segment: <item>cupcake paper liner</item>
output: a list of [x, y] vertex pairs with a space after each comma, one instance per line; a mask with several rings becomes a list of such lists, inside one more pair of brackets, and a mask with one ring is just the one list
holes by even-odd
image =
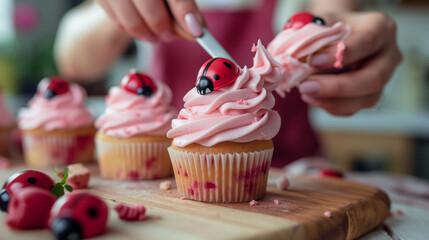
[[170, 147], [168, 150], [172, 161], [177, 186], [179, 194], [189, 199], [207, 202], [221, 202], [225, 203], [240, 202], [244, 202], [261, 199], [265, 196], [269, 168], [273, 153], [273, 148], [253, 152], [235, 153], [223, 153], [211, 154], [187, 152], [176, 150]]
[[60, 135], [48, 134], [44, 135], [40, 134], [33, 134], [26, 132], [22, 132], [24, 153], [25, 160], [28, 166], [35, 167], [40, 167], [65, 166], [70, 164], [79, 162], [84, 163], [93, 161], [94, 157], [94, 134], [80, 135]]
[[144, 142], [140, 141], [132, 142], [128, 141], [124, 142], [117, 141], [113, 142], [106, 141], [96, 138], [97, 156], [99, 163], [101, 174], [104, 177], [112, 179], [129, 180], [134, 180], [157, 179], [167, 177], [173, 175], [173, 172], [170, 159], [168, 155], [167, 148], [171, 145], [171, 141], [155, 142]]

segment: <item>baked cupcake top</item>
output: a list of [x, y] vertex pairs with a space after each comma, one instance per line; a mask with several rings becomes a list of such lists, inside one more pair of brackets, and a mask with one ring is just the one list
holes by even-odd
[[222, 58], [215, 58], [208, 61], [203, 65], [197, 79], [196, 87], [190, 90], [184, 97], [184, 107], [180, 112], [178, 118], [172, 121], [172, 129], [167, 133], [167, 137], [172, 138], [175, 146], [184, 147], [192, 143], [197, 143], [204, 146], [209, 147], [221, 142], [248, 142], [256, 140], [270, 140], [278, 133], [281, 122], [279, 114], [272, 109], [275, 103], [272, 91], [278, 86], [281, 76], [281, 65], [272, 58], [259, 40], [257, 46], [252, 47], [252, 51], [256, 52], [252, 68], [245, 67], [241, 69], [229, 60]]
[[5, 103], [4, 97], [2, 92], [0, 88], [0, 126], [1, 127], [9, 127], [13, 125], [14, 123], [14, 118], [13, 116], [7, 107]]
[[58, 77], [44, 78], [39, 84], [35, 95], [29, 102], [27, 108], [23, 108], [19, 113], [18, 118], [18, 124], [21, 129], [42, 129], [48, 131], [62, 129], [72, 129], [89, 126], [92, 124], [94, 119], [88, 109], [84, 106], [87, 95], [84, 89], [77, 84], [67, 82]]
[[105, 111], [96, 121], [96, 126], [100, 132], [108, 136], [124, 138], [139, 135], [160, 136], [165, 135], [171, 126], [171, 120], [178, 114], [170, 104], [172, 100], [172, 93], [169, 87], [161, 82], [155, 82], [148, 76], [141, 73], [131, 72], [122, 79], [120, 87], [115, 86], [110, 89], [106, 99], [107, 107]]
[[311, 55], [323, 48], [337, 44], [337, 48], [336, 61], [334, 65], [335, 68], [342, 68], [342, 61], [345, 48], [343, 41], [351, 32], [349, 27], [340, 22], [338, 22], [332, 26], [326, 26], [323, 20], [308, 13], [303, 12], [295, 15], [286, 23], [284, 30], [279, 33], [268, 45], [267, 49], [271, 56], [284, 67], [284, 72], [283, 77], [279, 86], [276, 90], [281, 96], [285, 97], [285, 92], [289, 92], [292, 87], [296, 86], [310, 75], [314, 73], [316, 69], [310, 66], [309, 62]]

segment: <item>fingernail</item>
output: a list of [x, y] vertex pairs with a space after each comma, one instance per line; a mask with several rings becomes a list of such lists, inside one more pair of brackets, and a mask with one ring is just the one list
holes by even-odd
[[316, 54], [312, 56], [310, 61], [310, 65], [315, 66], [324, 66], [328, 64], [330, 59], [329, 55], [321, 53], [322, 54]]
[[176, 39], [176, 38], [172, 31], [170, 30], [166, 30], [168, 31], [164, 31], [160, 36], [161, 40], [165, 42], [170, 42]]
[[142, 40], [153, 43], [155, 43], [159, 40], [152, 34], [146, 34], [141, 37], [142, 39]]
[[189, 13], [185, 15], [185, 22], [192, 35], [195, 37], [199, 37], [202, 35], [203, 31], [202, 32], [202, 27], [199, 22], [195, 14], [191, 13]]
[[321, 87], [320, 83], [315, 81], [305, 81], [305, 82], [299, 85], [299, 91], [303, 94], [312, 94], [316, 93], [320, 91]]

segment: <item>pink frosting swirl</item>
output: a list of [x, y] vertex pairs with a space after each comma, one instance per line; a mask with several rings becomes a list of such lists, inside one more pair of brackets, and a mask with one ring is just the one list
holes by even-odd
[[109, 136], [125, 138], [137, 135], [161, 136], [166, 134], [171, 127], [171, 120], [177, 116], [177, 111], [170, 106], [172, 99], [172, 93], [169, 87], [163, 83], [159, 82], [154, 82], [157, 87], [156, 92], [149, 98], [131, 93], [119, 87], [112, 87], [109, 91], [107, 98], [106, 96], [107, 107], [106, 111], [96, 120], [96, 127], [104, 134]]
[[3, 94], [1, 90], [0, 91], [0, 126], [3, 127], [9, 127], [13, 125], [14, 119], [13, 115], [11, 113], [7, 107], [5, 103]]
[[47, 99], [43, 94], [47, 88], [49, 83], [49, 79], [43, 79], [38, 86], [38, 91], [28, 104], [28, 108], [25, 108], [20, 111], [18, 117], [18, 124], [21, 129], [36, 129], [40, 128], [49, 131], [59, 129], [71, 129], [88, 126], [92, 124], [94, 119], [89, 111], [84, 105], [87, 96], [85, 91], [80, 85], [70, 82], [69, 91], [65, 93], [56, 96], [51, 99]]
[[278, 86], [281, 76], [281, 65], [272, 58], [259, 40], [257, 47], [253, 47], [252, 51], [257, 51], [254, 60], [254, 66], [251, 68], [244, 67], [241, 71], [234, 84], [215, 91], [209, 94], [203, 95], [198, 94], [196, 88], [191, 89], [184, 97], [185, 107], [181, 110], [178, 119], [172, 120], [172, 128], [167, 134], [168, 138], [173, 138], [174, 145], [181, 147], [194, 143], [209, 147], [221, 142], [231, 141], [234, 142], [248, 142], [256, 140], [267, 140], [271, 139], [278, 133], [281, 122], [279, 114], [272, 109], [275, 103], [275, 100], [272, 92]]
[[[277, 93], [283, 97], [285, 96], [285, 92], [289, 92], [292, 87], [296, 86], [317, 70], [311, 66], [306, 62], [310, 56], [322, 48], [341, 43], [350, 33], [350, 28], [339, 22], [330, 27], [323, 26], [312, 23], [306, 25], [298, 30], [291, 28], [281, 31], [269, 44], [267, 50], [273, 57], [277, 61], [282, 64], [284, 71], [283, 77], [280, 84], [276, 90]], [[342, 67], [341, 62], [344, 51], [344, 44], [337, 45], [340, 51], [336, 53], [337, 62], [335, 63], [335, 67]]]

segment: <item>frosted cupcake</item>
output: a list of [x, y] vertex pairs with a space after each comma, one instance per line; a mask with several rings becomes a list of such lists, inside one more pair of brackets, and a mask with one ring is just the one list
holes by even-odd
[[89, 162], [93, 160], [94, 152], [94, 139], [95, 129], [93, 125], [93, 118], [84, 104], [87, 96], [85, 90], [77, 84], [67, 82], [57, 77], [52, 77], [43, 79], [38, 86], [37, 92], [28, 104], [28, 108], [25, 108], [20, 111], [18, 117], [18, 123], [22, 133], [24, 155], [27, 165], [34, 167], [63, 166], [74, 163], [81, 162]]
[[259, 41], [258, 45], [253, 47], [252, 51], [256, 51], [252, 68], [245, 67], [241, 69], [232, 62], [223, 58], [215, 58], [208, 61], [203, 65], [198, 75], [196, 87], [190, 90], [184, 97], [184, 107], [180, 112], [178, 118], [172, 121], [172, 128], [166, 135], [174, 140], [169, 151], [174, 170], [178, 190], [181, 195], [190, 199], [209, 202], [243, 202], [263, 198], [266, 191], [267, 178], [273, 151], [272, 139], [279, 130], [281, 122], [279, 114], [272, 109], [275, 103], [272, 92], [278, 86], [281, 76], [281, 65], [272, 58]]
[[0, 88], [0, 142], [0, 156], [8, 156], [9, 152], [10, 142], [11, 138], [11, 134], [14, 128], [14, 118], [6, 106], [3, 95], [3, 94]]
[[312, 55], [318, 51], [324, 48], [337, 45], [336, 61], [333, 67], [338, 68], [342, 68], [342, 62], [345, 46], [343, 40], [348, 37], [351, 31], [349, 27], [340, 22], [337, 23], [332, 26], [326, 26], [324, 20], [309, 13], [303, 12], [296, 14], [289, 19], [284, 28], [269, 44], [267, 48], [270, 55], [283, 66], [283, 77], [279, 86], [275, 91], [280, 95], [284, 97], [286, 92], [290, 92], [290, 89], [298, 85], [309, 76], [318, 70], [312, 67], [309, 63]]
[[170, 176], [173, 174], [170, 160], [168, 154], [167, 149], [171, 144], [171, 140], [166, 137], [166, 133], [170, 129], [171, 121], [178, 114], [170, 105], [172, 98], [172, 93], [168, 86], [160, 82], [155, 82], [147, 75], [140, 73], [131, 72], [122, 79], [120, 87], [112, 87], [106, 99], [107, 107], [106, 111], [97, 119], [96, 124], [98, 131], [96, 139], [97, 153], [100, 168], [102, 176], [113, 179], [130, 180], [155, 179]]

